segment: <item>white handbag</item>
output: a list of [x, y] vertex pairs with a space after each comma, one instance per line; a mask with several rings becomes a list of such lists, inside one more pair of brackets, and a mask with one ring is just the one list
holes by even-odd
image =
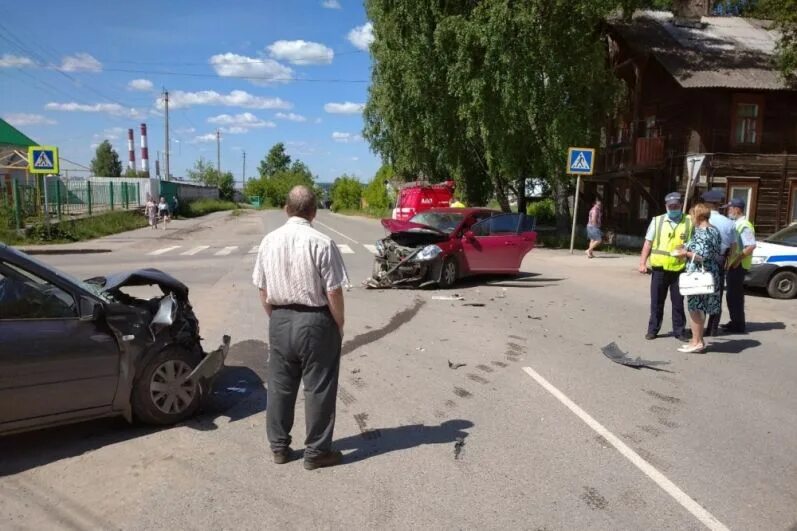
[[[706, 271], [701, 263], [700, 270], [682, 273], [679, 278], [679, 290], [682, 296], [708, 295], [716, 293], [716, 288], [713, 274]], [[691, 262], [694, 263], [694, 254]]]

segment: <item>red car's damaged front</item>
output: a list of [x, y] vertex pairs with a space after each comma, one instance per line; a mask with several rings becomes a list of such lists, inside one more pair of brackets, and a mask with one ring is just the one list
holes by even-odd
[[453, 208], [438, 208], [418, 214], [408, 221], [385, 219], [381, 222], [389, 233], [388, 237], [377, 242], [377, 253], [372, 277], [365, 283], [370, 288], [452, 286], [458, 278], [476, 274], [516, 274], [524, 257], [533, 247], [536, 242], [533, 219], [521, 214], [505, 214], [492, 210], [476, 208], [459, 209]]

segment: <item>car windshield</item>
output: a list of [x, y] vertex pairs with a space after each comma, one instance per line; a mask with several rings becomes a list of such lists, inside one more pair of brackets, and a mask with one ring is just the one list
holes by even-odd
[[8, 250], [22, 259], [34, 263], [40, 267], [45, 269], [58, 276], [76, 285], [105, 302], [110, 302], [111, 300], [109, 296], [103, 292], [101, 288], [95, 285], [90, 284], [78, 279], [39, 260], [29, 255], [21, 253], [15, 249], [9, 247]]
[[766, 242], [771, 243], [788, 246], [797, 247], [797, 224], [792, 224], [792, 225], [774, 234], [765, 240]]
[[460, 224], [464, 218], [464, 214], [443, 212], [423, 212], [410, 219], [410, 222], [428, 226], [447, 234], [452, 233]]

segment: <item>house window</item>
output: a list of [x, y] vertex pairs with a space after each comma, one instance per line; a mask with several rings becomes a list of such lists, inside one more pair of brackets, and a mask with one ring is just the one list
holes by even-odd
[[763, 97], [747, 95], [738, 95], [733, 98], [732, 121], [732, 136], [734, 145], [759, 145], [761, 140], [763, 116]]
[[745, 216], [749, 219], [754, 222], [756, 212], [758, 185], [757, 181], [735, 179], [733, 178], [728, 178], [727, 191], [728, 200], [737, 198], [741, 199], [745, 202], [746, 206]]
[[656, 138], [660, 136], [658, 130], [655, 116], [647, 116], [645, 119], [645, 138]]
[[644, 198], [640, 197], [639, 202], [639, 207], [638, 211], [639, 213], [638, 218], [642, 220], [648, 219], [649, 215], [649, 211], [648, 202]]

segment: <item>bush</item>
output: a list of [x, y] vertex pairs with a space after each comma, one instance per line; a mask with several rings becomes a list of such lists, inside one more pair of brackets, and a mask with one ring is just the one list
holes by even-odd
[[366, 212], [371, 215], [382, 216], [390, 207], [390, 202], [386, 187], [383, 180], [378, 175], [367, 185], [363, 191], [363, 197], [366, 203]]
[[214, 212], [234, 210], [238, 208], [237, 204], [231, 201], [227, 201], [219, 199], [198, 199], [180, 205], [180, 210], [179, 214], [184, 217], [189, 218], [204, 216]]
[[285, 204], [289, 192], [294, 186], [303, 185], [313, 188], [314, 184], [312, 180], [306, 172], [288, 170], [284, 171], [280, 171], [270, 177], [262, 177], [258, 179], [250, 181], [246, 184], [244, 192], [246, 196], [257, 196], [261, 198], [261, 203], [269, 206], [282, 208]]
[[335, 212], [342, 210], [359, 210], [363, 191], [363, 186], [357, 179], [344, 174], [344, 175], [336, 179], [333, 184], [330, 193], [332, 201], [331, 209]]
[[145, 227], [147, 223], [145, 216], [136, 211], [116, 211], [96, 215], [91, 217], [53, 223], [48, 227], [42, 223], [37, 224], [27, 229], [23, 237], [14, 231], [4, 231], [0, 227], [0, 240], [10, 244], [43, 243], [61, 243], [82, 241]]
[[527, 209], [527, 215], [535, 217], [537, 225], [555, 225], [556, 220], [555, 213], [555, 205], [553, 199], [548, 198], [528, 204]]

